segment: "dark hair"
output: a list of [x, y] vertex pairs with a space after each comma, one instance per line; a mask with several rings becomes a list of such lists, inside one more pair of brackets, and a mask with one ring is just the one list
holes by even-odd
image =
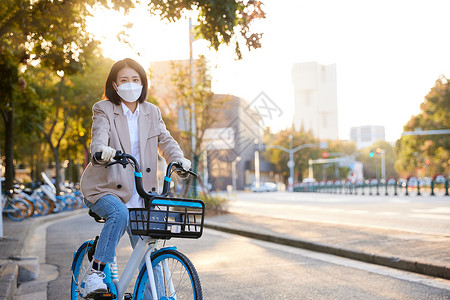
[[117, 105], [121, 104], [121, 99], [113, 87], [113, 82], [116, 82], [118, 73], [121, 70], [127, 67], [131, 68], [136, 71], [139, 75], [143, 86], [141, 95], [138, 99], [138, 103], [142, 103], [147, 99], [148, 82], [146, 72], [140, 64], [134, 60], [130, 58], [126, 58], [116, 62], [112, 67], [110, 71], [106, 81], [104, 90], [103, 99], [106, 99]]

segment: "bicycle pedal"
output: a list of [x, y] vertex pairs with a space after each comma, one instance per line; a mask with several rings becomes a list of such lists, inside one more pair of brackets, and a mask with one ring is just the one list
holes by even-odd
[[93, 299], [96, 300], [107, 300], [116, 299], [116, 295], [115, 295], [111, 293], [100, 293], [96, 295], [95, 295]]

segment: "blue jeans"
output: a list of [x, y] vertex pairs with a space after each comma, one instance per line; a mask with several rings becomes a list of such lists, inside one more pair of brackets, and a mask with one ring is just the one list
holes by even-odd
[[116, 248], [121, 238], [127, 229], [133, 249], [140, 237], [132, 235], [128, 229], [129, 219], [129, 214], [128, 209], [124, 203], [120, 199], [113, 195], [104, 195], [94, 204], [85, 200], [86, 205], [94, 212], [98, 215], [106, 219], [106, 221], [99, 237], [95, 253], [94, 258], [104, 263], [109, 263], [113, 262]]

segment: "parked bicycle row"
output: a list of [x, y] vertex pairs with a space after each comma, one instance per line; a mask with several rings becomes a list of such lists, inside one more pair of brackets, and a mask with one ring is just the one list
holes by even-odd
[[36, 217], [69, 210], [78, 209], [84, 207], [83, 197], [77, 184], [68, 184], [62, 187], [61, 188], [61, 193], [57, 195], [55, 187], [47, 177], [42, 183], [35, 183], [32, 188], [26, 188], [22, 185], [16, 184], [13, 189], [5, 191], [2, 197], [2, 204], [3, 214], [7, 216], [14, 221], [21, 221], [30, 217]]
[[300, 183], [294, 187], [294, 192], [310, 192], [327, 193], [346, 194], [369, 195], [388, 195], [395, 196], [399, 195], [412, 196], [416, 195], [447, 196], [449, 195], [449, 180], [442, 175], [438, 175], [432, 178], [422, 178], [410, 177], [406, 179], [400, 178], [401, 179], [389, 178], [386, 180], [368, 179], [368, 180], [352, 182], [351, 180], [332, 180], [316, 182]]

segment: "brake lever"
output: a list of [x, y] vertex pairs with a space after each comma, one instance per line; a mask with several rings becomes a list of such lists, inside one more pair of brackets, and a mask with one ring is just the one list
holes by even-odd
[[128, 160], [126, 158], [122, 157], [121, 159], [108, 163], [105, 167], [106, 168], [115, 164], [121, 164], [125, 170], [127, 164], [129, 164]]

